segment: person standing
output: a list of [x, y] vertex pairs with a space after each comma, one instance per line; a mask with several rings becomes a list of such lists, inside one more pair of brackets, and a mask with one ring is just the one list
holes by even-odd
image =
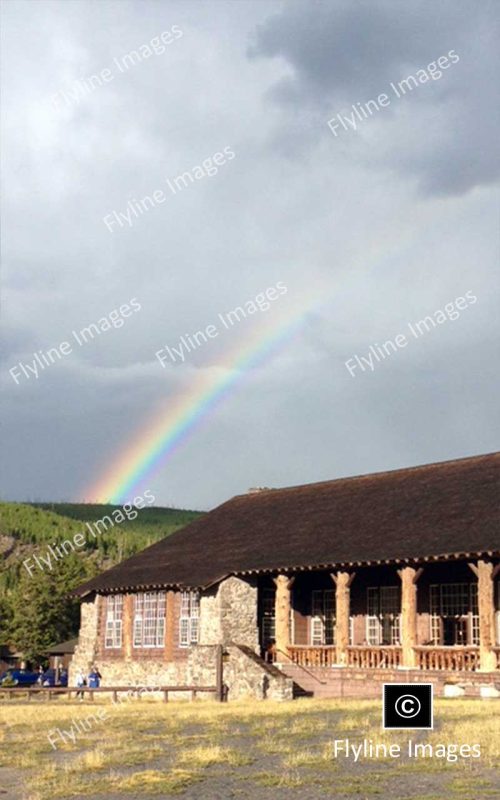
[[89, 688], [99, 688], [101, 679], [102, 677], [97, 667], [94, 665], [91, 670], [88, 677], [88, 682]]
[[84, 693], [82, 690], [85, 685], [86, 687], [86, 680], [82, 670], [78, 670], [76, 677], [76, 686], [81, 690], [76, 692], [76, 697], [83, 701], [84, 697]]

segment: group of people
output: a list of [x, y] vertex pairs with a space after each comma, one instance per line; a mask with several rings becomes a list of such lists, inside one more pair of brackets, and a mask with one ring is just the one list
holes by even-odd
[[86, 677], [81, 669], [78, 671], [76, 677], [76, 686], [81, 691], [77, 691], [76, 696], [83, 700], [84, 698], [84, 693], [83, 688], [88, 686], [88, 688], [93, 689], [99, 688], [102, 677], [97, 667], [94, 664]]
[[47, 687], [54, 686], [67, 686], [68, 678], [68, 673], [66, 668], [51, 668], [46, 670], [42, 665], [39, 665], [37, 671], [38, 678], [37, 679], [37, 684]]

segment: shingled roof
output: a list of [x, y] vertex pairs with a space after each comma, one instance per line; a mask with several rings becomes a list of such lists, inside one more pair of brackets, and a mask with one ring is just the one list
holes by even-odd
[[79, 587], [75, 593], [81, 596], [90, 593], [156, 587], [207, 587], [228, 575], [289, 570], [456, 558], [467, 555], [500, 554], [500, 452], [464, 459], [393, 471], [281, 489], [273, 489], [237, 496], [178, 531]]

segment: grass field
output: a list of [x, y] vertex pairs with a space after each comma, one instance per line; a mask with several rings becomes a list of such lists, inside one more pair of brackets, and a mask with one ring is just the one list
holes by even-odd
[[[7, 800], [47, 800], [66, 798], [116, 800], [181, 797], [187, 800], [223, 800], [230, 798], [260, 800], [321, 800], [325, 798], [414, 798], [420, 800], [479, 800], [500, 797], [500, 709], [497, 701], [439, 700], [435, 702], [435, 727], [433, 731], [385, 732], [380, 729], [380, 703], [372, 701], [299, 700], [292, 703], [254, 702], [219, 704], [209, 701], [164, 703], [147, 698], [114, 704], [103, 700], [81, 703], [62, 698], [56, 702], [33, 701], [29, 704], [7, 700], [0, 703], [0, 798]], [[481, 757], [449, 762], [442, 758], [412, 759], [367, 759], [354, 763], [352, 759], [333, 758], [333, 740], [348, 738], [356, 744], [366, 737], [374, 743], [399, 743], [405, 751], [409, 737], [414, 741], [449, 744], [481, 744]], [[69, 731], [73, 722], [75, 737], [53, 748], [46, 737], [51, 728]], [[106, 716], [100, 720], [97, 711]]]

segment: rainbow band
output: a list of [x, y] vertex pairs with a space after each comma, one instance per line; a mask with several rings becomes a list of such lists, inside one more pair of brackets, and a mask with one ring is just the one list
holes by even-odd
[[[173, 408], [170, 402], [167, 408], [162, 407], [155, 419], [139, 432], [130, 446], [116, 458], [110, 469], [86, 494], [91, 501], [121, 503], [133, 498], [138, 489], [150, 481], [152, 477], [193, 434], [250, 371], [271, 357], [276, 351], [289, 342], [310, 316], [310, 308], [317, 313], [328, 304], [330, 315], [332, 311], [328, 296], [332, 287], [326, 293], [317, 286], [301, 293], [300, 301], [302, 309], [299, 313], [289, 310], [286, 322], [276, 323], [272, 330], [260, 328], [243, 346], [238, 347], [228, 359], [229, 367], [216, 371], [200, 370], [201, 376], [186, 395], [179, 399]], [[343, 289], [341, 297], [335, 299], [344, 305], [350, 300], [350, 294], [356, 297], [358, 282], [366, 275], [375, 274], [379, 268], [400, 269], [413, 236], [410, 229], [405, 232], [399, 231], [397, 241], [389, 247], [384, 235], [380, 242], [364, 242], [364, 252], [370, 252], [370, 271], [363, 266], [351, 270], [351, 289]]]
[[179, 448], [183, 446], [215, 409], [250, 371], [264, 362], [292, 338], [303, 325], [308, 312], [300, 314], [296, 319], [268, 332], [259, 331], [254, 340], [237, 349], [229, 359], [230, 366], [222, 370], [202, 370], [202, 376], [186, 395], [179, 400], [173, 408], [169, 401], [167, 409], [162, 408], [153, 422], [139, 432], [132, 443], [116, 460], [110, 469], [86, 494], [92, 502], [105, 502], [120, 504], [129, 501], [153, 476]]

